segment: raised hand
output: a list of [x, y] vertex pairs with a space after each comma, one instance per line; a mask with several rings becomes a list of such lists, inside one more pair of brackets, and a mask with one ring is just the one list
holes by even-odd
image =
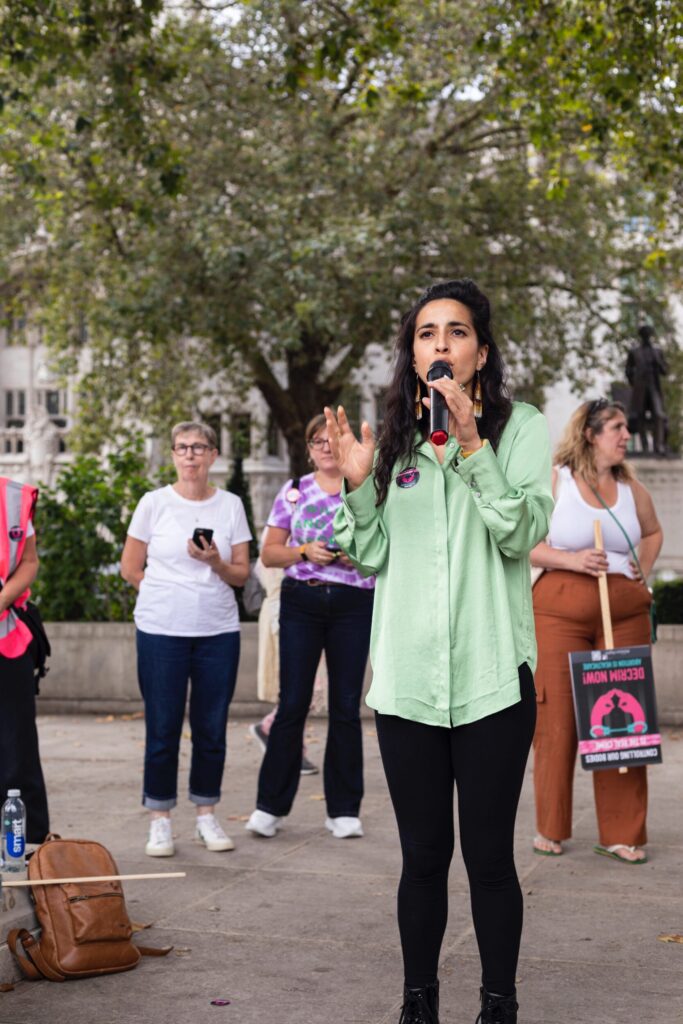
[[336, 416], [328, 406], [324, 408], [330, 448], [338, 468], [346, 480], [350, 490], [358, 488], [372, 472], [375, 447], [375, 440], [372, 431], [366, 421], [361, 424], [361, 441], [356, 440], [343, 407], [339, 405]]

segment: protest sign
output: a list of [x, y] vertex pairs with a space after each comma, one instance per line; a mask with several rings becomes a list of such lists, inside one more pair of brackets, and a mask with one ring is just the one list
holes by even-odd
[[588, 770], [629, 767], [662, 762], [661, 738], [658, 732], [651, 651], [648, 645], [610, 650], [572, 652], [569, 656], [575, 707], [579, 749], [582, 767]]
[[[614, 649], [614, 644], [606, 574], [601, 572], [598, 581], [603, 628], [607, 649], [569, 653], [569, 664], [572, 683], [579, 749], [582, 767], [587, 770], [611, 769], [616, 768], [625, 773], [632, 766], [662, 762], [661, 741], [657, 721], [651, 647], [644, 645]], [[595, 547], [604, 550], [600, 520], [594, 520]]]

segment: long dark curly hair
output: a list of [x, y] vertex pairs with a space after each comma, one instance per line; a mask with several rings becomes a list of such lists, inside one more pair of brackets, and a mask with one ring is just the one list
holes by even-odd
[[[413, 365], [413, 347], [417, 317], [423, 307], [434, 300], [451, 299], [465, 305], [470, 311], [479, 346], [488, 345], [487, 360], [480, 373], [484, 415], [478, 422], [479, 435], [496, 448], [513, 408], [505, 381], [505, 366], [492, 334], [490, 305], [487, 298], [472, 280], [464, 278], [438, 283], [428, 288], [402, 318], [395, 346], [396, 360], [393, 377], [387, 392], [385, 417], [378, 443], [378, 454], [374, 474], [378, 506], [385, 501], [393, 469], [398, 462], [404, 469], [415, 463], [417, 447], [428, 434], [429, 412], [425, 408], [421, 421], [415, 419], [415, 397], [416, 377]], [[420, 382], [421, 393], [426, 396], [426, 387]], [[416, 426], [422, 435], [416, 435]]]

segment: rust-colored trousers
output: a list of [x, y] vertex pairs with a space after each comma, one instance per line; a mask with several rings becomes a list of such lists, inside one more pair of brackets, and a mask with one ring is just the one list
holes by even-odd
[[[572, 833], [572, 789], [577, 747], [577, 738], [568, 657], [569, 652], [605, 648], [597, 579], [586, 574], [554, 569], [543, 574], [534, 587], [533, 598], [538, 648], [538, 664], [535, 677], [538, 706], [537, 722], [534, 740], [534, 781], [538, 833], [557, 841], [569, 838]], [[607, 846], [619, 843], [642, 846], [646, 841], [647, 785], [646, 767], [634, 767], [622, 774], [616, 768], [592, 772], [600, 844]], [[633, 646], [650, 643], [649, 607], [650, 595], [645, 586], [620, 574], [609, 574], [607, 578], [615, 646]]]

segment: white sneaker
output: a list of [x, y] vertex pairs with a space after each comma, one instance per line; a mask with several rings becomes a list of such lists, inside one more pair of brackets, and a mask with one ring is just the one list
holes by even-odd
[[170, 856], [174, 856], [175, 850], [172, 833], [171, 821], [170, 817], [151, 818], [149, 836], [145, 849], [146, 855], [159, 857]]
[[195, 839], [204, 843], [206, 847], [209, 851], [217, 852], [234, 850], [234, 843], [230, 837], [226, 834], [213, 813], [198, 815], [196, 819], [196, 826]]
[[252, 814], [245, 826], [245, 829], [259, 835], [267, 838], [274, 837], [281, 826], [281, 818], [257, 809]]
[[339, 839], [357, 837], [362, 837], [364, 834], [361, 821], [358, 817], [341, 816], [333, 818], [327, 818], [325, 822], [326, 828], [332, 833], [333, 837]]

